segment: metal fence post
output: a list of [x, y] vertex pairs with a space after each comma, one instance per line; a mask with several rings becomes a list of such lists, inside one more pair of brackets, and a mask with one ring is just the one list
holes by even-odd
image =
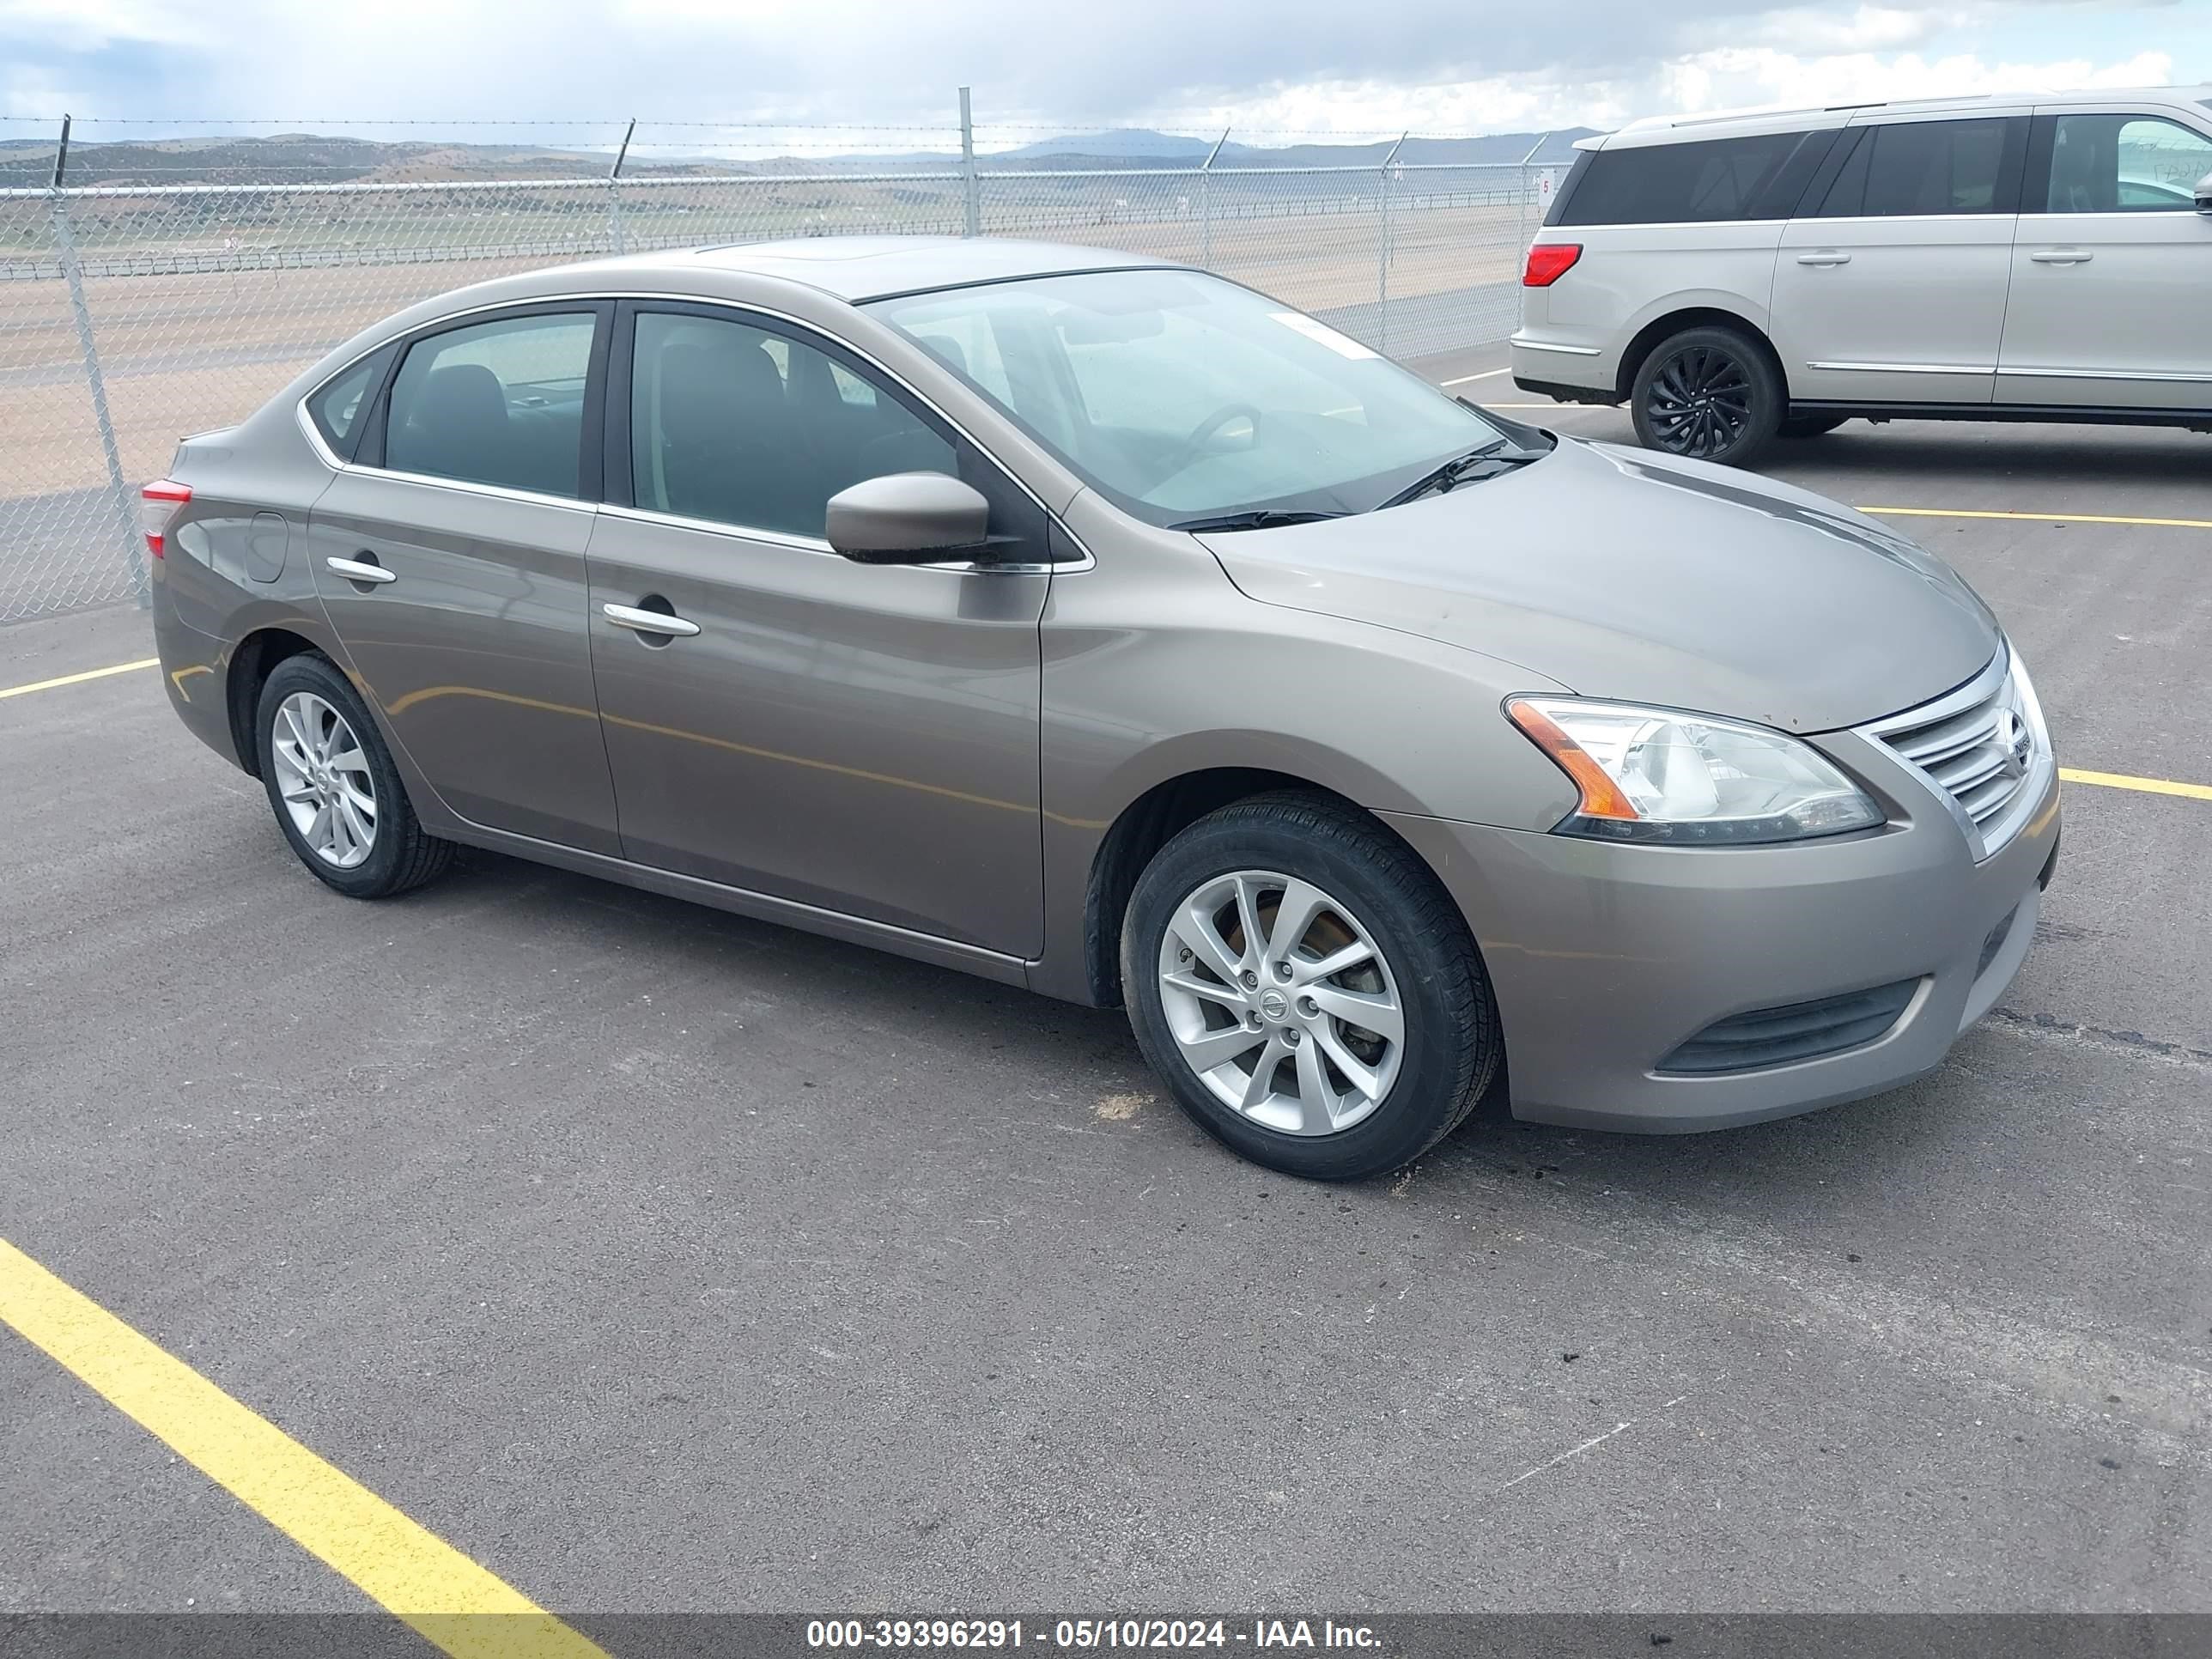
[[1200, 168], [1200, 189], [1201, 224], [1200, 265], [1210, 270], [1212, 266], [1211, 234], [1212, 220], [1210, 194], [1210, 174], [1212, 167], [1231, 130], [1225, 126]]
[[1401, 132], [1401, 138], [1392, 144], [1381, 166], [1379, 185], [1377, 338], [1376, 349], [1387, 351], [1389, 331], [1389, 272], [1393, 253], [1391, 214], [1390, 170], [1408, 134]]
[[974, 148], [970, 88], [963, 85], [959, 89], [959, 109], [964, 198], [963, 235], [969, 237], [981, 235], [980, 186]]
[[622, 215], [620, 196], [620, 179], [622, 168], [637, 123], [635, 118], [630, 118], [608, 176], [609, 217], [612, 252], [618, 256], [627, 252], [626, 238]]
[[122, 540], [120, 544], [134, 594], [142, 609], [150, 605], [149, 579], [140, 546], [140, 532], [132, 493], [125, 480], [98, 356], [82, 269], [69, 222], [64, 188], [71, 118], [65, 114], [48, 199], [53, 240], [68, 290], [79, 346]]
[[1540, 135], [1522, 159], [1521, 165], [1521, 199], [1516, 208], [1516, 225], [1521, 246], [1524, 252], [1531, 238], [1528, 222], [1528, 210], [1533, 196], [1536, 174], [1534, 166], [1534, 158], [1548, 141], [1550, 135], [1547, 131]]

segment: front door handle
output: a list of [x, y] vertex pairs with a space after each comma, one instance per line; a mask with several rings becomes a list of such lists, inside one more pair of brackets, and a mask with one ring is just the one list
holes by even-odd
[[2090, 251], [2069, 249], [2033, 251], [2028, 256], [2033, 262], [2051, 264], [2069, 264], [2087, 263], [2094, 257]]
[[350, 581], [370, 584], [388, 584], [397, 580], [397, 573], [388, 569], [378, 563], [332, 556], [326, 558], [326, 568]]
[[1836, 266], [1849, 264], [1851, 257], [1849, 253], [1838, 251], [1822, 251], [1796, 255], [1798, 264], [1809, 266]]
[[642, 609], [609, 603], [603, 605], [603, 614], [614, 624], [639, 633], [672, 638], [696, 636], [701, 630], [697, 623], [667, 612]]

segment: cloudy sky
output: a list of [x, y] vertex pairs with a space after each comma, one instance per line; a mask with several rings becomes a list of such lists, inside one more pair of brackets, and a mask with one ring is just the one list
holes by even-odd
[[[186, 131], [222, 118], [301, 127], [351, 120], [675, 120], [840, 124], [828, 148], [930, 148], [936, 135], [855, 129], [934, 126], [950, 120], [957, 84], [974, 86], [978, 122], [1005, 142], [1039, 129], [1138, 125], [1197, 131], [1233, 124], [1243, 135], [1489, 131], [1617, 124], [1633, 116], [1777, 102], [1825, 102], [2025, 87], [2212, 81], [2212, 0], [2096, 4], [2071, 0], [1898, 0], [1898, 4], [1771, 4], [1763, 0], [382, 0], [367, 6], [307, 0], [0, 0], [0, 116], [132, 118]], [[0, 137], [33, 136], [17, 118], [0, 124]]]

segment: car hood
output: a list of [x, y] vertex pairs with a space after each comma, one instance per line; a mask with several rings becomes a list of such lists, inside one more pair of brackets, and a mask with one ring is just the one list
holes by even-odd
[[1304, 526], [1201, 537], [1243, 593], [1261, 602], [1350, 617], [1483, 652], [1589, 696], [1697, 709], [1805, 732], [1839, 728], [1912, 706], [1972, 678], [2000, 647], [2001, 632], [1987, 607], [1947, 564], [1877, 522], [1808, 491], [1714, 465], [1618, 447], [1565, 439], [1540, 462], [1403, 507]]

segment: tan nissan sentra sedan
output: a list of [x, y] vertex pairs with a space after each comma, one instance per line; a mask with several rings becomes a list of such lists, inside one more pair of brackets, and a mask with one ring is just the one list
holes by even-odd
[[501, 279], [420, 305], [349, 341], [238, 428], [188, 439], [144, 501], [161, 654], [175, 708], [196, 734], [265, 783], [279, 827], [308, 870], [343, 895], [387, 897], [439, 875], [457, 842], [490, 848], [1098, 1005], [1125, 1004], [1143, 1051], [1194, 1118], [1247, 1157], [1306, 1176], [1357, 1177], [1403, 1164], [1448, 1132], [1501, 1071], [1522, 1117], [1626, 1130], [1739, 1125], [1892, 1088], [1929, 1071], [2018, 969], [2059, 842], [2056, 768], [2028, 674], [1984, 605], [1944, 564], [1882, 526], [1808, 493], [1686, 460], [1556, 437], [1457, 402], [1319, 321], [1212, 275], [1111, 252], [990, 240], [828, 239], [620, 258]]

